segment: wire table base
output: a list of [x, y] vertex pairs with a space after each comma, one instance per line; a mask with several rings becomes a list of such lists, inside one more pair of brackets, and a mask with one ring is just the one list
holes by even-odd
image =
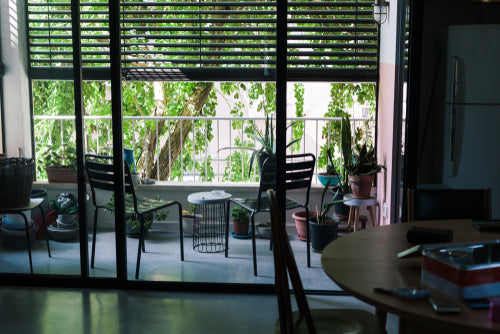
[[228, 201], [231, 195], [226, 192], [206, 192], [190, 194], [187, 201], [195, 205], [195, 216], [193, 230], [193, 249], [198, 252], [203, 253], [216, 253], [225, 251], [226, 237], [226, 218]]

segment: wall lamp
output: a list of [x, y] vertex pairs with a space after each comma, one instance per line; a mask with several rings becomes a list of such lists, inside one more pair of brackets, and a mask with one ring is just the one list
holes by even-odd
[[386, 20], [388, 15], [389, 7], [389, 2], [386, 0], [375, 0], [374, 4], [373, 5], [373, 17], [376, 23], [380, 25], [381, 24], [383, 24]]

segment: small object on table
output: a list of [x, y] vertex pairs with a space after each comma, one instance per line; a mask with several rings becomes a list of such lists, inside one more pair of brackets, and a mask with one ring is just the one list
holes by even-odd
[[193, 238], [193, 250], [204, 253], [212, 253], [225, 251], [225, 238], [227, 237], [228, 229], [226, 225], [226, 216], [228, 213], [228, 203], [232, 195], [220, 190], [216, 190], [209, 192], [199, 192], [188, 195], [188, 202], [195, 205], [194, 215]]
[[346, 194], [343, 199], [345, 205], [350, 206], [349, 216], [348, 220], [347, 233], [350, 233], [351, 226], [354, 222], [354, 231], [358, 231], [360, 206], [367, 206], [370, 216], [372, 227], [375, 227], [375, 218], [372, 207], [377, 205], [377, 200], [375, 196], [371, 196], [370, 198], [366, 199], [355, 199], [352, 194]]
[[460, 307], [456, 302], [449, 298], [435, 297], [429, 297], [429, 302], [436, 313], [460, 313], [461, 311]]

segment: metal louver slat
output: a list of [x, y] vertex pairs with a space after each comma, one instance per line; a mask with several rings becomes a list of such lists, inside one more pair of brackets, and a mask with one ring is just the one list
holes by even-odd
[[[147, 80], [149, 74], [151, 80], [182, 80], [173, 72], [185, 72], [188, 79], [193, 78], [243, 80], [273, 80], [269, 73], [274, 73], [276, 62], [276, 1], [227, 1], [219, 0], [205, 2], [177, 1], [160, 2], [121, 0], [122, 40], [122, 71], [126, 80]], [[306, 1], [288, 1], [288, 47], [287, 52], [289, 79], [342, 80], [372, 81], [376, 80], [377, 64], [378, 29], [372, 19], [372, 0], [332, 1]], [[28, 48], [31, 78], [59, 79], [67, 78], [72, 67], [71, 4], [69, 0], [26, 0], [28, 13]], [[108, 0], [81, 0], [81, 36], [82, 58], [85, 79], [101, 78], [109, 69]]]

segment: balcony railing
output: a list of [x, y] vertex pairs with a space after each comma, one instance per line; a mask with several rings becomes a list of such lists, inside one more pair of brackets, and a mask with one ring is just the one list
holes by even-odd
[[[125, 116], [122, 121], [131, 125], [132, 135], [128, 134], [123, 146], [134, 149], [144, 144], [147, 138], [140, 133], [145, 133], [146, 121], [155, 123], [156, 139], [155, 161], [158, 161], [161, 146], [168, 147], [170, 156], [171, 144], [169, 136], [159, 136], [158, 130], [158, 123], [164, 121], [168, 130], [176, 122], [191, 122], [189, 137], [193, 142], [197, 137], [200, 142], [198, 134], [202, 133], [203, 148], [199, 151], [192, 144], [188, 153], [181, 144], [179, 158], [189, 153], [193, 161], [204, 165], [205, 171], [204, 175], [194, 168], [184, 171], [182, 158], [180, 161], [182, 174], [175, 179], [181, 181], [210, 182], [223, 182], [225, 177], [231, 179], [231, 173], [241, 173], [240, 179], [244, 180], [244, 175], [249, 171], [246, 162], [241, 164], [241, 170], [237, 171], [225, 168], [231, 164], [232, 154], [236, 151], [244, 151], [234, 144], [235, 138], [242, 138], [246, 141], [253, 140], [244, 133], [243, 129], [233, 130], [232, 122], [251, 121], [264, 124], [266, 117], [171, 117], [167, 116], [147, 117], [137, 117]], [[287, 150], [287, 154], [298, 153], [313, 153], [317, 158], [320, 154], [321, 147], [329, 143], [331, 137], [327, 125], [331, 122], [341, 122], [341, 117], [320, 118], [302, 117], [288, 117], [288, 122], [303, 122], [303, 133], [298, 151]], [[74, 140], [74, 116], [35, 116], [35, 146], [38, 154], [38, 148], [42, 145], [49, 145], [54, 142], [50, 131], [43, 133], [46, 129], [50, 129], [57, 125], [61, 130], [60, 136], [61, 142], [71, 144]], [[90, 141], [93, 147], [97, 147], [96, 152], [112, 153], [111, 116], [85, 116], [84, 128], [86, 149], [87, 153]], [[352, 129], [361, 129], [364, 137], [374, 138], [375, 120], [368, 118], [351, 118]], [[211, 180], [207, 180], [208, 170], [207, 158], [210, 157], [214, 176]], [[208, 140], [207, 132], [202, 130], [207, 128], [210, 121], [213, 135], [212, 140]], [[317, 174], [324, 171], [324, 167], [319, 169], [317, 164], [313, 183], [318, 183]], [[287, 143], [292, 137], [290, 128], [287, 132]], [[159, 168], [152, 178], [159, 179]], [[254, 147], [259, 148], [259, 143], [254, 141]], [[169, 180], [173, 179], [169, 170]], [[251, 180], [257, 181], [256, 175]], [[340, 156], [339, 149], [335, 155]], [[170, 163], [167, 168], [172, 168]]]

